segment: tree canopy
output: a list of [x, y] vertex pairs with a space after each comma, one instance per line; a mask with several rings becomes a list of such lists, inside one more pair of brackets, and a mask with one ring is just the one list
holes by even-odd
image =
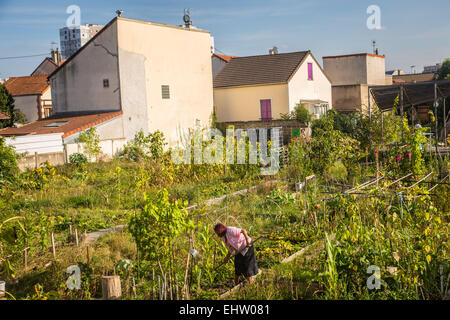
[[450, 59], [445, 59], [440, 68], [438, 72], [438, 80], [450, 80]]

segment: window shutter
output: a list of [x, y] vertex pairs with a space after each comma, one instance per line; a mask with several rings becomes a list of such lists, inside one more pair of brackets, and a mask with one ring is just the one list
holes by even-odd
[[308, 80], [313, 80], [313, 67], [312, 63], [308, 63]]
[[265, 100], [260, 100], [261, 118], [263, 120], [271, 120], [272, 116], [271, 111], [271, 100], [269, 99], [263, 99]]
[[170, 99], [170, 90], [169, 85], [163, 85], [161, 86], [162, 94], [162, 99]]

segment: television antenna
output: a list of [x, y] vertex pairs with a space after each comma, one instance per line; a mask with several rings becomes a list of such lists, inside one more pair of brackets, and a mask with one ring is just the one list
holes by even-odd
[[55, 50], [54, 49], [54, 45], [58, 44], [57, 43], [53, 41], [49, 44], [51, 44], [51, 51]]
[[184, 12], [184, 14], [183, 19], [185, 23], [185, 25], [188, 29], [189, 28], [192, 26], [192, 21], [190, 17], [190, 9], [186, 9], [185, 7]]

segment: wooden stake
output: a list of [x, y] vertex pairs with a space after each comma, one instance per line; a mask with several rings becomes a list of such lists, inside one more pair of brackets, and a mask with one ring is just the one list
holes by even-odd
[[56, 258], [56, 250], [55, 248], [54, 235], [52, 231], [51, 235], [52, 249], [53, 257]]
[[72, 226], [70, 223], [69, 228], [69, 235], [72, 235], [73, 234], [72, 230]]
[[102, 292], [103, 300], [115, 300], [120, 299], [122, 295], [121, 288], [120, 277], [116, 275], [112, 276], [103, 276], [102, 279]]
[[89, 248], [89, 244], [86, 248], [87, 262], [88, 267], [90, 265], [90, 261]]
[[75, 234], [76, 246], [80, 245], [79, 244], [78, 236], [77, 227], [75, 227]]

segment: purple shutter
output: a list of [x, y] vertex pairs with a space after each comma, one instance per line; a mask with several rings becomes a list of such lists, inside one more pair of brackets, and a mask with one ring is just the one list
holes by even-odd
[[313, 78], [313, 67], [312, 63], [308, 63], [308, 80], [312, 80]]
[[265, 100], [260, 100], [261, 112], [261, 119], [264, 120], [270, 120], [272, 119], [271, 108], [271, 100], [269, 99], [263, 99]]

